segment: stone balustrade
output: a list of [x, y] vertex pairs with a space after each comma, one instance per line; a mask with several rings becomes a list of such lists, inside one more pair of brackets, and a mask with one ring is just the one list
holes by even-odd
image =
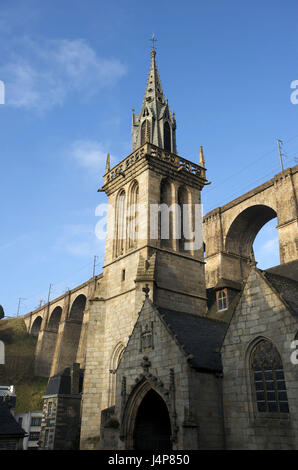
[[147, 155], [169, 163], [171, 165], [175, 166], [178, 172], [179, 171], [183, 170], [200, 178], [206, 179], [206, 170], [202, 167], [187, 160], [179, 156], [172, 153], [166, 151], [150, 143], [146, 143], [123, 160], [117, 165], [112, 169], [104, 175], [104, 186], [120, 175], [124, 175], [126, 170], [130, 168], [133, 164]]

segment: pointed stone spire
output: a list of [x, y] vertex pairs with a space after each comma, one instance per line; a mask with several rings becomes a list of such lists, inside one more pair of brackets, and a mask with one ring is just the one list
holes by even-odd
[[110, 155], [108, 152], [106, 162], [105, 174], [106, 173], [110, 171]]
[[154, 101], [156, 105], [160, 107], [160, 109], [162, 105], [168, 104], [164, 97], [160, 79], [155, 59], [156, 55], [156, 51], [154, 48], [151, 52], [151, 62], [149, 74], [144, 98], [143, 105]]
[[132, 143], [133, 151], [148, 142], [153, 144], [172, 153], [177, 153], [175, 132], [176, 130], [176, 122], [170, 111], [168, 103], [164, 96], [162, 87], [156, 63], [156, 51], [154, 47], [151, 51], [151, 62], [141, 113], [136, 115], [133, 111], [132, 126]]

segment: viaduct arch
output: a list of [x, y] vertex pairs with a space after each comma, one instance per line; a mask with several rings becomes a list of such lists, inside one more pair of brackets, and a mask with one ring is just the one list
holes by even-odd
[[33, 311], [23, 317], [27, 330], [30, 334], [37, 337], [37, 342], [35, 354], [35, 375], [47, 377], [54, 375], [65, 368], [70, 366], [75, 362], [79, 362], [81, 367], [84, 368], [87, 327], [89, 316], [88, 300], [92, 297], [95, 288], [100, 282], [102, 275], [97, 275], [73, 289]]
[[221, 277], [236, 281], [242, 281], [248, 275], [251, 258], [252, 245], [260, 229], [270, 220], [276, 217], [278, 222], [277, 226], [279, 242], [280, 259], [281, 265], [298, 258], [298, 216], [297, 203], [298, 181], [298, 165], [276, 175], [270, 180], [222, 207], [218, 207], [205, 215], [203, 223], [203, 236], [206, 249], [206, 287], [213, 287]]

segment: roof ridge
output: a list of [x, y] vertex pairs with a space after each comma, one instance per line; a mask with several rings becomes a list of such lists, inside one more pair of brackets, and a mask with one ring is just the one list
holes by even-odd
[[197, 319], [197, 318], [202, 319], [204, 319], [213, 322], [220, 323], [226, 325], [226, 322], [222, 321], [222, 320], [210, 318], [206, 316], [194, 314], [195, 313], [183, 312], [179, 311], [170, 309], [165, 309], [167, 308], [157, 306], [158, 311], [162, 314], [162, 312], [160, 312], [160, 309], [164, 309], [164, 310], [172, 313], [176, 313], [179, 315], [187, 315]]

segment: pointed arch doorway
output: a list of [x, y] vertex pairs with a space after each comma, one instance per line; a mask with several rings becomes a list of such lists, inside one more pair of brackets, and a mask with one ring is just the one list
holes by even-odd
[[171, 427], [169, 413], [166, 405], [164, 401], [158, 393], [151, 389], [145, 395], [138, 409], [136, 417], [133, 436], [134, 446], [134, 450], [157, 450], [164, 451], [172, 449], [171, 434]]

